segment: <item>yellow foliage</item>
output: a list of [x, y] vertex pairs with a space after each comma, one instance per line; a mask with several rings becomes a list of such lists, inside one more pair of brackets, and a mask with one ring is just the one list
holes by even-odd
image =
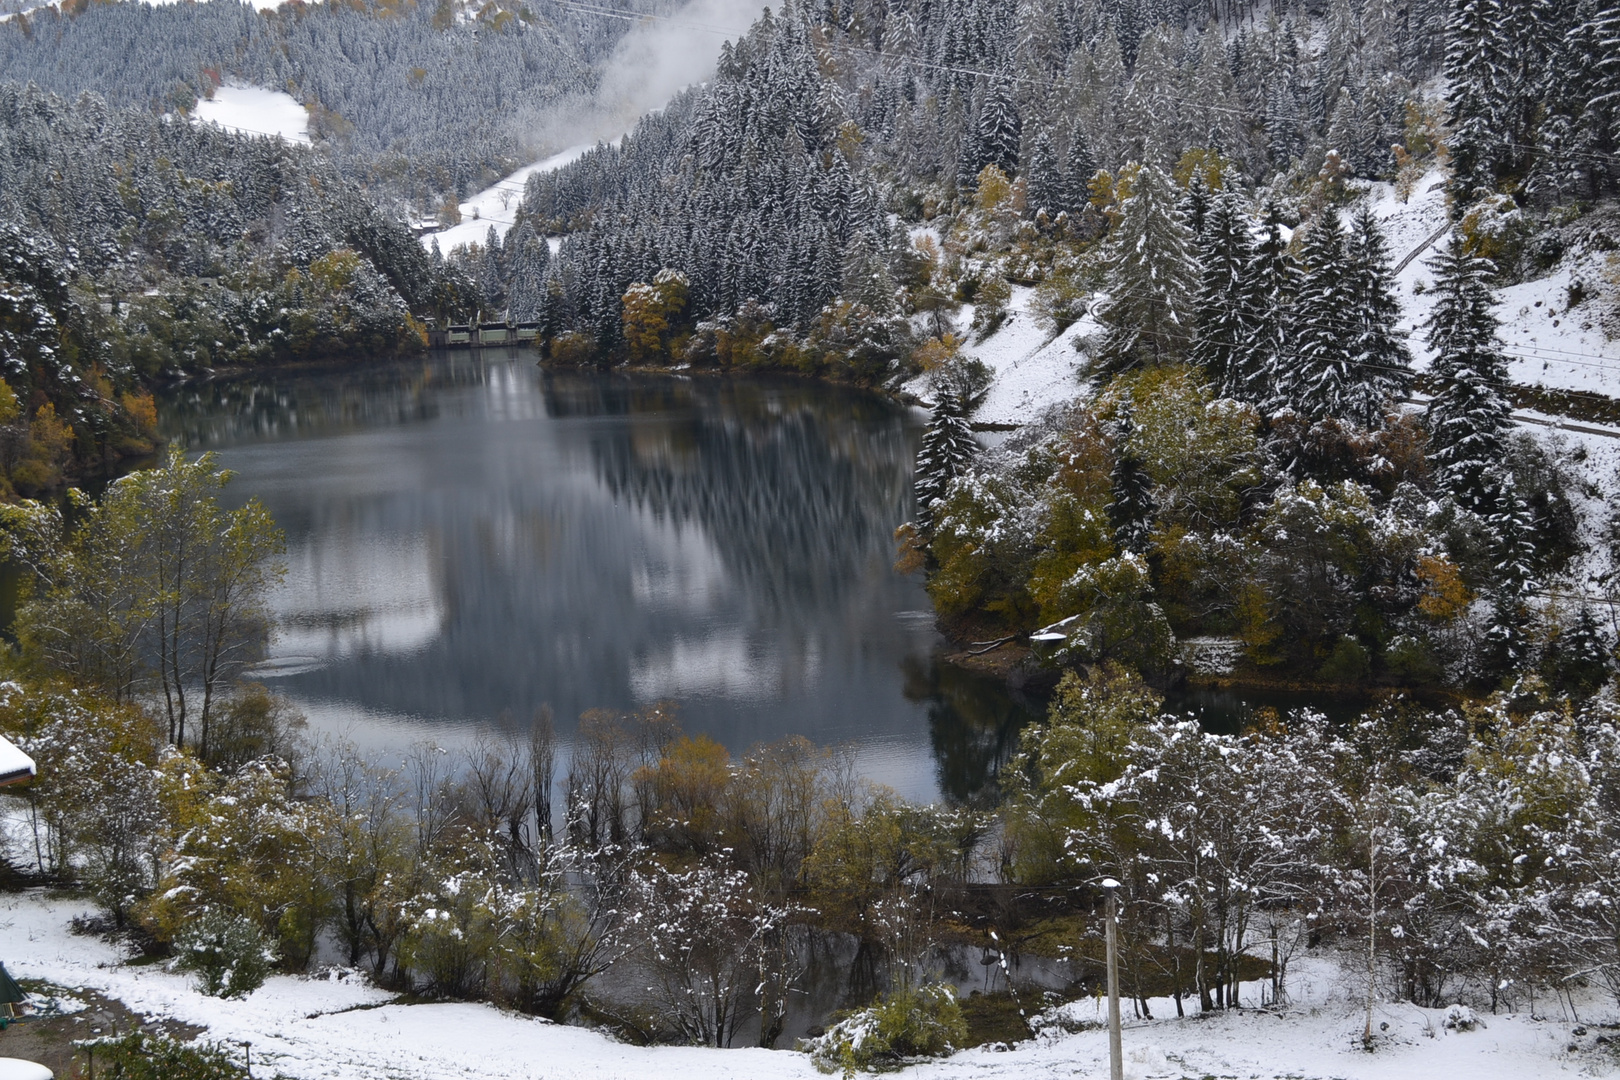
[[923, 373], [933, 372], [957, 358], [961, 345], [954, 336], [948, 333], [941, 338], [931, 338], [915, 349], [912, 354], [912, 360]]
[[1236, 601], [1234, 615], [1238, 625], [1239, 635], [1249, 649], [1252, 657], [1264, 663], [1265, 651], [1281, 636], [1281, 625], [1272, 618], [1270, 602], [1262, 586], [1250, 581], [1240, 587]]
[[142, 435], [155, 433], [157, 425], [157, 417], [154, 397], [148, 390], [143, 390], [123, 393], [120, 404]]
[[923, 569], [926, 564], [926, 544], [918, 532], [914, 524], [907, 522], [895, 529], [894, 537], [897, 548], [897, 558], [894, 568], [895, 572], [904, 575], [911, 575]]
[[339, 249], [311, 261], [309, 268], [310, 277], [320, 288], [329, 294], [345, 293], [351, 286], [359, 267], [360, 260], [358, 254], [346, 249]]
[[1012, 196], [1012, 187], [1011, 182], [1004, 172], [993, 164], [986, 166], [977, 176], [977, 206], [983, 210], [992, 211], [1009, 201]]
[[1195, 173], [1201, 175], [1207, 187], [1214, 192], [1221, 189], [1225, 172], [1229, 163], [1216, 149], [1199, 147], [1186, 150], [1173, 169], [1172, 176], [1179, 187], [1186, 188]]
[[555, 363], [565, 366], [581, 366], [589, 363], [594, 355], [596, 347], [594, 340], [589, 334], [578, 331], [568, 331], [557, 335], [550, 341], [550, 357]]
[[1469, 606], [1474, 597], [1467, 587], [1457, 566], [1443, 555], [1424, 555], [1417, 560], [1416, 573], [1423, 585], [1423, 592], [1418, 602], [1418, 610], [1427, 617], [1441, 621], [1447, 621], [1454, 618]]
[[1060, 449], [1060, 464], [1047, 486], [1046, 503], [1048, 510], [1038, 541], [1042, 551], [1035, 561], [1028, 588], [1040, 608], [1042, 620], [1049, 622], [1073, 613], [1059, 608], [1059, 594], [1079, 568], [1101, 562], [1115, 554], [1108, 511], [1113, 496], [1111, 481], [1112, 459], [1107, 442], [1094, 414], [1085, 412]]
[[686, 308], [689, 289], [685, 276], [671, 270], [662, 270], [652, 283], [633, 283], [622, 297], [621, 321], [632, 361], [640, 363], [668, 359], [670, 339], [675, 323]]
[[70, 450], [75, 435], [67, 422], [57, 418], [53, 404], [47, 402], [38, 409], [31, 427], [31, 436], [36, 446], [51, 460], [63, 459]]
[[16, 420], [21, 412], [21, 406], [14, 391], [4, 380], [0, 378], [0, 424], [8, 424]]
[[681, 736], [670, 744], [656, 765], [638, 770], [635, 779], [652, 793], [647, 833], [655, 844], [689, 853], [702, 854], [717, 846], [719, 839], [719, 817], [731, 777], [730, 758], [726, 748], [707, 735]]
[[294, 798], [288, 767], [274, 759], [252, 762], [222, 782], [191, 755], [174, 750], [159, 764], [157, 780], [171, 844], [164, 873], [143, 912], [146, 923], [160, 939], [169, 939], [186, 923], [208, 908], [231, 910], [254, 920], [267, 937], [279, 942], [284, 958], [296, 968], [309, 958], [329, 899], [319, 868], [325, 841], [334, 828], [330, 804]]

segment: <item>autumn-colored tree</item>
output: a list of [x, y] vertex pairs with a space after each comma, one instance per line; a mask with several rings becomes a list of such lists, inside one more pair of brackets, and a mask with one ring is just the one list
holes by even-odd
[[70, 530], [59, 507], [30, 503], [6, 508], [0, 516], [11, 555], [34, 571], [15, 623], [26, 654], [35, 664], [64, 673], [126, 701], [139, 687], [150, 686], [160, 693], [170, 741], [183, 746], [190, 737], [207, 757], [211, 721], [219, 703], [245, 666], [259, 656], [268, 634], [267, 593], [282, 572], [283, 535], [257, 499], [228, 512], [218, 499], [231, 474], [216, 469], [212, 454], [190, 461], [175, 447], [160, 468], [134, 473], [111, 486], [98, 503], [80, 497], [78, 525]]
[[628, 288], [622, 299], [622, 320], [624, 336], [632, 362], [641, 363], [664, 361], [670, 357], [671, 346], [688, 303], [689, 283], [685, 275], [677, 271], [666, 269], [660, 271], [652, 283], [635, 283]]

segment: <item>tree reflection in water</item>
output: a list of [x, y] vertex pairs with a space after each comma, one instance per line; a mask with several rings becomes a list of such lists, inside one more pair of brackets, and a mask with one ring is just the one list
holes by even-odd
[[905, 696], [926, 706], [939, 790], [952, 803], [989, 808], [999, 800], [999, 772], [1017, 751], [1019, 732], [1045, 715], [1045, 705], [1038, 699], [1011, 691], [1002, 679], [972, 672], [934, 659], [909, 658], [903, 663]]
[[290, 576], [276, 600], [282, 633], [262, 677], [308, 710], [314, 723], [388, 749], [427, 735], [449, 742], [506, 714], [522, 719], [549, 702], [565, 740], [580, 712], [593, 707], [632, 709], [662, 697], [678, 699], [685, 728], [713, 736], [736, 752], [795, 733], [822, 744], [855, 743], [865, 773], [910, 797], [985, 798], [994, 764], [1009, 753], [1014, 710], [989, 687], [950, 673], [927, 675], [940, 643], [920, 580], [894, 573], [893, 528], [911, 515], [911, 470], [920, 417], [877, 395], [805, 380], [539, 371], [530, 355], [485, 351], [361, 369], [277, 372], [176, 388], [161, 405], [166, 429], [239, 473], [232, 494], [261, 497], [288, 533]]

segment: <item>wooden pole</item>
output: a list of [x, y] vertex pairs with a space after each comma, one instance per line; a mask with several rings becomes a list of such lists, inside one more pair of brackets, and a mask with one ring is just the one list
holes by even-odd
[[1111, 1080], [1123, 1080], [1123, 1068], [1118, 966], [1117, 930], [1118, 882], [1111, 879], [1105, 879], [1104, 886], [1108, 891], [1109, 903], [1106, 927], [1106, 943], [1110, 1072]]

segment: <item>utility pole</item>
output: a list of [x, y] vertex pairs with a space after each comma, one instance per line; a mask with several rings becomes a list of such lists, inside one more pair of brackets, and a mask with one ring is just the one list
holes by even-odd
[[1110, 1080], [1123, 1080], [1123, 1068], [1118, 968], [1117, 925], [1118, 895], [1119, 881], [1106, 877], [1101, 883], [1108, 893], [1108, 911], [1106, 925], [1106, 948], [1110, 1066]]

